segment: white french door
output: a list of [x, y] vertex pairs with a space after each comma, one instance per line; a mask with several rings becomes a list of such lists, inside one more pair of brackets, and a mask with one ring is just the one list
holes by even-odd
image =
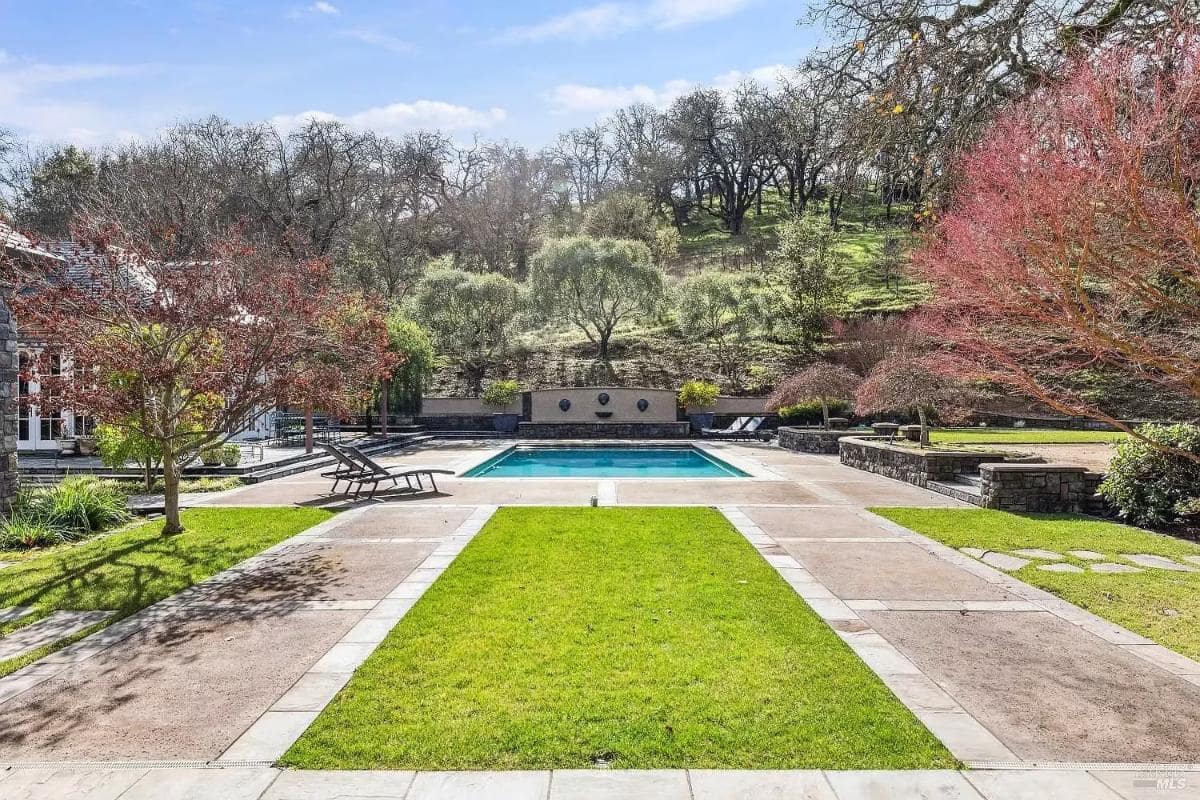
[[[28, 352], [19, 352], [19, 361], [20, 377], [18, 385], [18, 451], [58, 450], [58, 439], [70, 434], [71, 421], [69, 415], [60, 410], [41, 409], [25, 399], [35, 397], [40, 394], [40, 387], [35, 375], [28, 374], [32, 358]], [[56, 355], [51, 361], [52, 374], [58, 374], [62, 364]]]

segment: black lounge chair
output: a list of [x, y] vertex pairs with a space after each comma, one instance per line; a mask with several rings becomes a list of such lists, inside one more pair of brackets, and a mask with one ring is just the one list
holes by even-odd
[[[758, 437], [758, 430], [765, 421], [767, 417], [759, 416], [750, 418], [738, 418], [729, 428], [722, 430], [715, 430], [710, 433], [706, 431], [706, 435], [712, 438], [741, 439], [752, 439]], [[748, 420], [739, 428], [737, 427], [738, 421], [744, 419]]]
[[726, 429], [706, 428], [701, 430], [702, 436], [710, 436], [714, 437], [725, 436], [729, 436], [738, 433], [751, 421], [750, 417], [741, 416], [736, 418]]
[[[447, 475], [455, 475], [453, 470], [420, 466], [399, 467], [390, 470], [377, 463], [355, 446], [345, 445], [341, 449], [355, 462], [363, 468], [362, 474], [349, 479], [359, 486], [354, 496], [357, 500], [364, 486], [369, 484], [371, 488], [368, 497], [373, 497], [380, 482], [391, 480], [393, 486], [397, 486], [400, 479], [404, 478], [407, 489], [414, 492], [425, 491], [423, 477], [428, 478], [433, 492], [439, 492], [434, 476], [438, 474]], [[417, 487], [412, 486], [415, 478]]]
[[337, 460], [338, 465], [334, 470], [321, 473], [321, 477], [329, 477], [335, 479], [330, 492], [337, 494], [339, 483], [345, 480], [347, 484], [347, 489], [359, 479], [364, 477], [368, 474], [365, 467], [352, 459], [336, 445], [326, 443], [318, 445]]

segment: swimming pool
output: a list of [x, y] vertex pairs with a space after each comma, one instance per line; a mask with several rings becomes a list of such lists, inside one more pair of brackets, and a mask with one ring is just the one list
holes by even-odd
[[591, 446], [587, 447], [522, 446], [510, 448], [466, 472], [464, 477], [565, 477], [620, 478], [643, 477], [684, 478], [747, 477], [746, 473], [692, 446], [620, 447]]

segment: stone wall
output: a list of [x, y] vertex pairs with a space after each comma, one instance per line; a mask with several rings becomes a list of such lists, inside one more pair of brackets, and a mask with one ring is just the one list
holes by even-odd
[[778, 430], [778, 444], [783, 448], [799, 452], [818, 454], [828, 454], [835, 455], [839, 453], [839, 440], [846, 437], [863, 435], [862, 433], [843, 430], [808, 429], [789, 426], [780, 426]]
[[960, 473], [973, 473], [979, 470], [981, 464], [1004, 461], [1004, 455], [1000, 453], [932, 450], [925, 450], [888, 444], [883, 437], [851, 436], [841, 438], [838, 444], [841, 463], [860, 469], [924, 487], [931, 481], [946, 482], [951, 481]]
[[563, 438], [568, 439], [589, 439], [606, 438], [629, 439], [687, 439], [690, 434], [690, 425], [686, 422], [630, 423], [591, 423], [583, 422], [552, 423], [520, 422], [518, 436], [522, 438], [541, 439]]
[[1096, 490], [1103, 476], [1089, 471], [1083, 466], [1064, 464], [985, 464], [980, 467], [981, 485], [981, 505], [987, 508], [1016, 512], [1073, 513], [1103, 514], [1107, 511], [1103, 499], [1097, 496]]
[[10, 312], [0, 297], [0, 511], [8, 511], [18, 489], [16, 453], [16, 417], [17, 371], [16, 330]]

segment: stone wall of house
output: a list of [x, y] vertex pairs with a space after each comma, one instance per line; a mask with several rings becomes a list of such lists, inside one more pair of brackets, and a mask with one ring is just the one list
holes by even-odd
[[985, 464], [980, 467], [981, 485], [981, 506], [1012, 512], [1083, 513], [1102, 515], [1107, 511], [1104, 501], [1095, 493], [1103, 476], [1077, 464]]
[[1004, 461], [1004, 455], [999, 453], [965, 452], [920, 449], [888, 444], [883, 437], [851, 436], [842, 438], [838, 442], [841, 463], [863, 470], [924, 487], [931, 481], [945, 482], [952, 481], [959, 473], [973, 473], [979, 470], [981, 464]]
[[789, 426], [780, 426], [778, 430], [778, 443], [780, 447], [799, 452], [817, 454], [828, 454], [835, 455], [839, 453], [839, 440], [846, 437], [855, 436], [862, 436], [861, 432], [854, 432], [843, 430], [808, 429]]
[[18, 484], [16, 452], [16, 429], [17, 371], [16, 328], [8, 308], [0, 297], [0, 511], [7, 511], [16, 495]]

